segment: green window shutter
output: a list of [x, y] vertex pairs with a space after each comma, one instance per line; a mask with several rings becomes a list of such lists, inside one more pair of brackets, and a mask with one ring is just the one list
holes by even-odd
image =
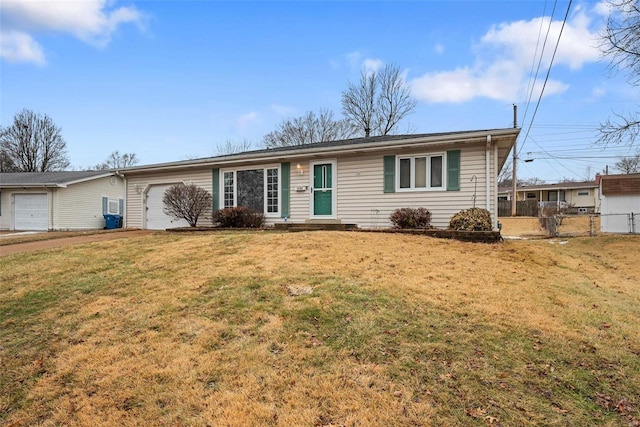
[[447, 191], [460, 191], [460, 150], [451, 150], [447, 152]]
[[102, 197], [102, 211], [103, 215], [109, 214], [108, 213], [108, 198], [106, 197]]
[[212, 168], [212, 207], [213, 211], [220, 209], [220, 172], [219, 168]]
[[281, 202], [281, 218], [290, 217], [290, 162], [281, 163]]
[[395, 165], [396, 163], [395, 156], [384, 156], [384, 193], [391, 193], [395, 192]]

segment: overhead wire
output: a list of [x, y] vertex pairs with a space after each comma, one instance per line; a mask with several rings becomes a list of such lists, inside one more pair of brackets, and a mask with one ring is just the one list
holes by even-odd
[[[535, 75], [533, 75], [533, 69], [536, 62], [540, 40], [544, 19], [540, 19], [540, 23], [536, 45], [529, 75], [530, 76], [526, 91], [528, 95], [527, 101], [525, 106], [525, 110], [523, 114], [522, 123], [525, 122], [535, 86], [544, 55], [546, 44], [549, 34], [553, 17], [557, 3], [557, 0], [554, 3], [554, 4], [550, 19], [550, 23], [547, 29], [536, 70]], [[545, 0], [542, 15], [544, 18], [546, 11], [547, 1]]]
[[[567, 8], [559, 33], [558, 37], [547, 71], [544, 82], [539, 95], [535, 108], [522, 144], [517, 154], [518, 155], [522, 150], [527, 140], [532, 126], [538, 111], [545, 88], [549, 78], [551, 69], [553, 65], [557, 51], [562, 35], [568, 17], [572, 2], [572, 0], [569, 0]], [[536, 145], [544, 151], [544, 149], [538, 143], [531, 139]], [[553, 20], [551, 16], [549, 26], [549, 30], [550, 30]], [[555, 9], [555, 2], [554, 4], [554, 11]]]

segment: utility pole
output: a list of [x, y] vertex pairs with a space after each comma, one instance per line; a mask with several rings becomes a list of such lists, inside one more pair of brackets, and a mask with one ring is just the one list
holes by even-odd
[[[512, 186], [511, 209], [511, 216], [515, 218], [517, 209], [516, 208], [517, 205], [516, 201], [517, 197], [517, 175], [516, 171], [517, 157], [517, 137], [515, 142], [514, 140], [513, 151], [513, 156], [512, 179]], [[514, 128], [517, 128], [517, 105], [513, 103], [513, 124]]]

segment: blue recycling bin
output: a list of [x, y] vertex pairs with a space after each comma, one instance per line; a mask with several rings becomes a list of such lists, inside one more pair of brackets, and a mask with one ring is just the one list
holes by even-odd
[[106, 214], [104, 215], [105, 223], [105, 229], [112, 229], [121, 228], [122, 224], [122, 218], [120, 215], [114, 214], [116, 215], [110, 214]]

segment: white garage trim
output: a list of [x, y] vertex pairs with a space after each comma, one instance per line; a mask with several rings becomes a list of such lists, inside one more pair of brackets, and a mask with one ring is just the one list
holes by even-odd
[[184, 227], [188, 227], [189, 225], [185, 219], [178, 220], [164, 213], [162, 200], [165, 190], [176, 183], [165, 184], [149, 185], [145, 190], [144, 196], [145, 202], [143, 205], [145, 222], [143, 228], [149, 229], [160, 230], [171, 228]]
[[13, 230], [27, 231], [48, 231], [48, 197], [47, 193], [31, 193], [29, 194], [14, 194], [14, 210], [13, 214], [14, 222]]

